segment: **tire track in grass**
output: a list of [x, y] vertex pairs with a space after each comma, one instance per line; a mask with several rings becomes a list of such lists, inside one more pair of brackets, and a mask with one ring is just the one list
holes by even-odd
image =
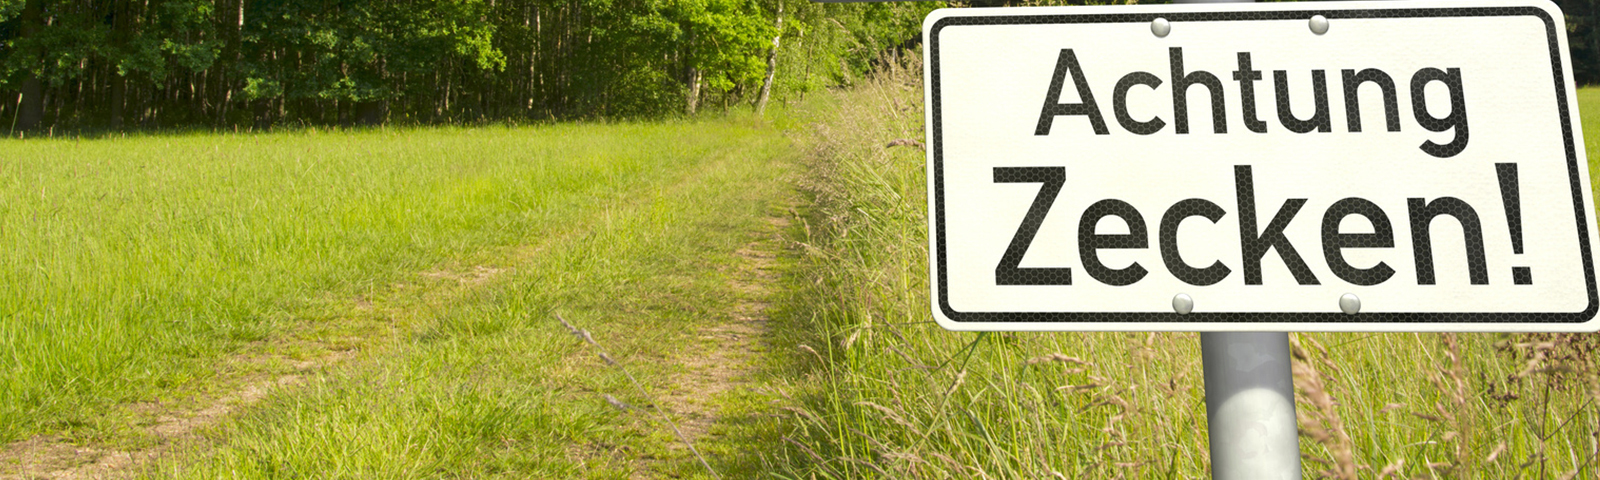
[[[759, 388], [757, 360], [766, 347], [769, 332], [767, 312], [777, 288], [779, 251], [793, 210], [791, 192], [762, 198], [765, 214], [756, 211], [748, 227], [740, 227], [736, 235], [744, 240], [741, 246], [709, 254], [730, 260], [713, 274], [727, 278], [725, 284], [713, 289], [732, 300], [693, 325], [694, 329], [669, 346], [640, 347], [639, 340], [598, 333], [591, 334], [600, 348], [609, 349], [616, 365], [611, 366], [590, 347], [576, 349], [562, 361], [574, 363], [579, 370], [616, 371], [648, 362], [669, 373], [640, 379], [647, 392], [638, 406], [619, 399], [637, 396], [631, 388], [615, 391], [579, 386], [583, 399], [622, 410], [626, 423], [643, 430], [638, 435], [661, 434], [663, 449], [639, 448], [628, 443], [580, 443], [568, 445], [565, 453], [572, 463], [621, 469], [629, 479], [680, 478], [743, 478], [753, 472], [725, 471], [732, 457], [753, 446], [733, 444], [739, 440], [724, 437], [728, 422], [743, 419], [732, 398]], [[660, 199], [693, 194], [705, 179], [697, 178], [658, 192]], [[691, 442], [718, 471], [709, 474], [684, 442]], [[602, 327], [583, 319], [575, 327], [586, 330]], [[708, 164], [698, 178], [720, 167]], [[570, 312], [568, 318], [584, 318], [582, 312]]]
[[[739, 414], [729, 411], [730, 397], [751, 392], [760, 385], [756, 378], [758, 357], [765, 349], [770, 330], [767, 312], [777, 288], [778, 250], [782, 232], [789, 227], [789, 220], [779, 213], [765, 218], [756, 238], [734, 252], [737, 263], [731, 268], [729, 286], [737, 300], [727, 311], [728, 321], [702, 327], [695, 334], [698, 348], [678, 350], [670, 361], [680, 364], [683, 370], [669, 377], [662, 388], [664, 394], [657, 399], [661, 409], [676, 418], [685, 441], [700, 445], [713, 441], [726, 443], [719, 436], [718, 425]], [[656, 478], [671, 473], [663, 470], [662, 462], [646, 460], [632, 478]], [[722, 478], [739, 478], [737, 473], [718, 471]], [[749, 448], [749, 445], [728, 445], [732, 448]], [[717, 461], [723, 466], [731, 462]]]
[[[92, 479], [119, 478], [130, 474], [139, 467], [169, 451], [170, 447], [188, 442], [192, 432], [216, 423], [234, 412], [257, 402], [274, 390], [299, 384], [302, 380], [302, 374], [291, 374], [252, 382], [240, 390], [216, 400], [204, 408], [188, 412], [161, 411], [148, 413], [158, 417], [157, 421], [145, 429], [144, 435], [157, 438], [160, 443], [154, 447], [144, 449], [122, 450], [107, 447], [75, 445], [53, 436], [34, 438], [9, 445], [3, 455], [7, 461], [17, 461], [19, 469], [0, 478]], [[144, 404], [134, 409], [160, 410], [159, 406]]]
[[[294, 360], [279, 354], [260, 355], [249, 353], [223, 359], [218, 365], [231, 371], [210, 387], [225, 393], [190, 400], [197, 405], [175, 405], [147, 402], [121, 406], [128, 415], [146, 420], [135, 435], [144, 445], [129, 449], [92, 442], [82, 445], [60, 435], [44, 435], [13, 443], [0, 450], [0, 480], [127, 478], [137, 474], [145, 465], [183, 449], [205, 448], [198, 433], [257, 403], [280, 390], [292, 389], [302, 384], [305, 377], [346, 363], [360, 355], [378, 355], [385, 349], [384, 341], [401, 335], [394, 330], [416, 321], [417, 310], [454, 301], [494, 283], [509, 267], [478, 265], [469, 268], [452, 270], [445, 265], [416, 274], [414, 283], [397, 283], [390, 286], [396, 299], [381, 305], [363, 297], [347, 300], [351, 309], [391, 321], [368, 327], [366, 336], [333, 338], [323, 342], [301, 338], [311, 326], [299, 325], [302, 330], [284, 333], [275, 342], [299, 343], [301, 348], [314, 349], [308, 359]], [[566, 240], [582, 232], [570, 231], [535, 245], [513, 249], [512, 258], [538, 255], [548, 244]]]
[[[607, 227], [614, 216], [639, 211], [653, 200], [647, 193], [665, 186], [671, 192], [702, 180], [704, 169], [688, 169], [660, 180], [626, 185], [624, 190], [601, 194], [605, 203], [577, 221], [566, 223], [568, 228], [531, 245], [497, 248], [490, 263], [466, 266], [454, 260], [411, 275], [412, 280], [389, 285], [377, 301], [364, 297], [318, 300], [339, 303], [340, 315], [299, 322], [295, 329], [218, 362], [219, 378], [207, 387], [209, 393], [190, 398], [182, 404], [142, 403], [119, 406], [126, 414], [142, 420], [128, 439], [117, 439], [118, 443], [74, 440], [61, 435], [41, 435], [0, 447], [0, 480], [129, 478], [149, 473], [151, 464], [212, 447], [202, 433], [274, 395], [293, 390], [311, 376], [354, 362], [369, 363], [387, 352], [397, 341], [420, 331], [429, 315], [477, 292], [492, 289], [514, 269], [534, 261], [551, 248], [579, 241]], [[323, 339], [313, 323], [346, 322], [359, 323], [358, 331]], [[280, 353], [285, 350], [296, 351], [303, 360], [294, 360]]]

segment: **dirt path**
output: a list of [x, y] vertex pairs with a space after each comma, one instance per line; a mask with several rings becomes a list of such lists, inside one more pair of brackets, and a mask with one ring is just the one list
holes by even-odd
[[166, 411], [158, 404], [140, 404], [129, 408], [156, 417], [157, 421], [143, 429], [145, 435], [154, 439], [155, 445], [143, 449], [120, 450], [101, 447], [76, 445], [54, 436], [42, 436], [8, 445], [0, 455], [8, 468], [0, 469], [0, 479], [84, 479], [127, 478], [135, 475], [153, 460], [182, 448], [193, 448], [200, 440], [197, 433], [201, 429], [214, 425], [239, 409], [257, 403], [275, 389], [301, 383], [302, 374], [291, 374], [271, 378], [257, 379], [238, 391], [215, 400], [203, 408], [191, 411]]
[[[673, 418], [686, 440], [700, 446], [708, 440], [714, 426], [724, 417], [720, 403], [728, 394], [755, 387], [756, 363], [769, 329], [768, 310], [771, 296], [778, 290], [778, 257], [783, 231], [791, 224], [785, 216], [768, 217], [758, 237], [735, 252], [739, 262], [730, 273], [730, 287], [739, 299], [729, 313], [730, 321], [702, 328], [696, 333], [699, 340], [694, 348], [684, 349], [671, 360], [683, 366], [684, 371], [670, 377], [657, 399], [661, 408]], [[632, 478], [659, 478], [664, 476], [657, 462], [647, 458]], [[688, 450], [681, 444], [674, 449]]]
[[[58, 435], [42, 435], [0, 447], [0, 480], [60, 480], [132, 478], [146, 472], [155, 461], [186, 450], [205, 448], [207, 440], [202, 433], [280, 390], [295, 388], [307, 377], [383, 347], [382, 337], [399, 334], [394, 329], [419, 306], [464, 294], [497, 279], [507, 269], [482, 265], [464, 268], [443, 267], [417, 274], [414, 282], [391, 285], [397, 292], [390, 305], [376, 305], [362, 297], [344, 300], [354, 312], [377, 320], [358, 337], [340, 336], [324, 339], [297, 338], [308, 332], [294, 331], [246, 348], [250, 352], [222, 359], [217, 363], [222, 369], [211, 388], [224, 394], [200, 395], [175, 404], [143, 403], [117, 406], [115, 415], [131, 419], [135, 430], [109, 442], [81, 442]], [[300, 361], [272, 353], [273, 349], [300, 351]], [[513, 251], [514, 258], [536, 254], [537, 246]], [[136, 446], [119, 448], [107, 444], [115, 442]]]

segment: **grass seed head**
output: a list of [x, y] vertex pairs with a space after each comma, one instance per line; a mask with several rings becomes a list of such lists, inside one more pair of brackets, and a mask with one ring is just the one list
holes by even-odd
[[955, 380], [949, 388], [943, 395], [946, 397], [952, 396], [962, 385], [967, 374], [967, 370], [961, 370], [956, 376]]
[[1502, 440], [1485, 458], [1483, 462], [1485, 464], [1492, 464], [1496, 462], [1501, 454], [1507, 449], [1507, 444]]

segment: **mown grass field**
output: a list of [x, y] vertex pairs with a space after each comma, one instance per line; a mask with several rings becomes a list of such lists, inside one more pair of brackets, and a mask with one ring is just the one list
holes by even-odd
[[[63, 475], [169, 478], [1206, 478], [1208, 462], [1198, 336], [1191, 333], [951, 333], [932, 323], [927, 301], [924, 153], [915, 146], [883, 146], [896, 139], [922, 140], [920, 65], [905, 63], [850, 90], [821, 95], [762, 120], [737, 116], [698, 122], [131, 136], [99, 139], [40, 139], [0, 143], [0, 446], [0, 478]], [[1592, 478], [1600, 468], [1600, 341], [1593, 335], [1396, 334], [1294, 334], [1306, 478]], [[1600, 145], [1600, 89], [1580, 91], [1591, 159]], [[93, 452], [48, 458], [16, 454], [41, 443]], [[93, 469], [109, 452], [131, 452], [136, 461]], [[706, 466], [684, 445], [668, 421], [688, 431]], [[588, 345], [556, 320], [558, 314], [592, 335]], [[758, 310], [761, 328], [728, 331]]]

